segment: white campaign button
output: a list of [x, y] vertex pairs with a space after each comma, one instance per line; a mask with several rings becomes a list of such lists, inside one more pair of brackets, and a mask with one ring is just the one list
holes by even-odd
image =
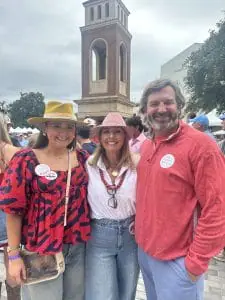
[[54, 171], [50, 171], [45, 177], [46, 179], [51, 180], [55, 180], [57, 177], [57, 173]]
[[163, 156], [160, 161], [160, 166], [163, 168], [170, 168], [172, 165], [173, 167], [173, 165], [175, 161], [175, 157], [171, 154], [167, 154]]
[[36, 166], [35, 169], [35, 173], [39, 176], [46, 176], [51, 171], [49, 166], [45, 164], [40, 164]]

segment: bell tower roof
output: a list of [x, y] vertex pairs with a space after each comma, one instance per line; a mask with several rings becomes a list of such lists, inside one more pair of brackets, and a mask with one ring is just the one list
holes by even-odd
[[85, 26], [95, 26], [93, 25], [104, 26], [109, 22], [111, 23], [116, 21], [117, 22], [128, 31], [128, 18], [130, 14], [130, 12], [129, 11], [121, 0], [89, 0], [85, 2], [84, 1], [83, 5], [85, 9]]

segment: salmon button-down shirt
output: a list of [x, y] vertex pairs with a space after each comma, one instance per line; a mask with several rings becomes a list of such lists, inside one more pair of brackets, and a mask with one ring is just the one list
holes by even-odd
[[[206, 271], [211, 258], [219, 252], [225, 246], [225, 160], [216, 143], [206, 135], [181, 122], [178, 131], [169, 137], [156, 143], [152, 140], [146, 140], [142, 146], [140, 160], [137, 171], [137, 187], [136, 220], [135, 226], [137, 243], [146, 253], [158, 259], [169, 260], [185, 256], [185, 264], [188, 271], [195, 275], [200, 275]], [[195, 212], [199, 206], [199, 216], [197, 221]]]

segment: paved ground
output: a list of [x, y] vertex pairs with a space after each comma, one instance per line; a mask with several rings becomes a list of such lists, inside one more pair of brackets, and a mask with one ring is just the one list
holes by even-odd
[[[206, 276], [205, 285], [205, 296], [204, 300], [225, 300], [225, 263], [220, 262], [213, 260], [212, 261], [209, 270]], [[141, 276], [138, 284], [136, 300], [147, 300], [145, 293], [144, 286], [144, 284], [142, 279]], [[4, 271], [3, 270], [3, 266], [1, 263], [1, 256], [0, 258], [0, 279], [2, 279]], [[4, 285], [3, 288], [1, 300], [7, 300]]]

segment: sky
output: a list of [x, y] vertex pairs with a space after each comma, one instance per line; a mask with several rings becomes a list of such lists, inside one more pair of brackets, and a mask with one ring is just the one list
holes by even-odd
[[[19, 98], [20, 92], [42, 92], [46, 98], [69, 99], [81, 99], [81, 39], [79, 27], [84, 25], [84, 9], [81, 0], [0, 0], [0, 100], [14, 101]], [[131, 100], [138, 102], [142, 89], [148, 82], [159, 77], [161, 65], [195, 42], [203, 42], [209, 35], [209, 29], [214, 29], [216, 22], [222, 18], [225, 7], [225, 0], [122, 0], [131, 13], [129, 17], [129, 30], [132, 34], [131, 87]]]

